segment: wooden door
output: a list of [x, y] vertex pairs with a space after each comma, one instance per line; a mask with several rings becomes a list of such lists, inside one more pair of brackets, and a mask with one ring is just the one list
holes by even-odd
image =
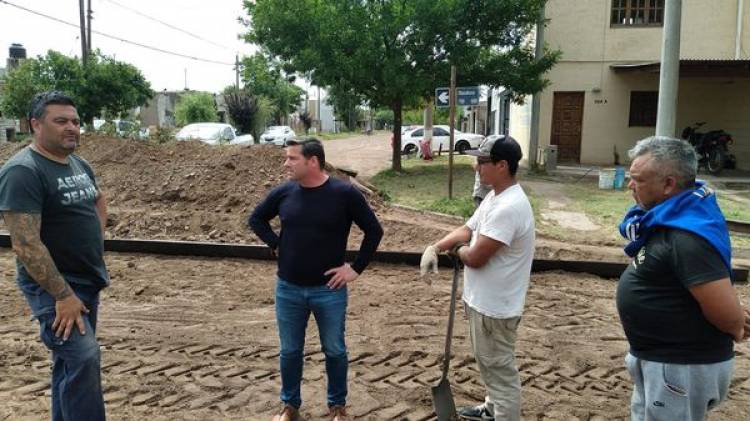
[[554, 101], [550, 144], [558, 146], [558, 162], [565, 162], [580, 163], [581, 142], [584, 100], [585, 95], [584, 92], [554, 92]]

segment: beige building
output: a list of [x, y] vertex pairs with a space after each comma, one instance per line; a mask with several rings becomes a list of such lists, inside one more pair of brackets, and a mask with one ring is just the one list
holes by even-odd
[[[558, 145], [558, 162], [598, 165], [614, 165], [616, 151], [622, 164], [627, 163], [627, 151], [640, 139], [655, 133], [664, 8], [664, 0], [549, 0], [546, 9], [547, 24], [545, 39], [550, 48], [562, 50], [562, 58], [547, 76], [552, 83], [541, 95], [539, 146]], [[701, 130], [725, 129], [736, 141], [729, 150], [736, 155], [739, 168], [750, 169], [750, 0], [683, 0], [682, 11], [679, 94], [677, 113], [677, 137], [685, 127], [698, 122], [707, 122]], [[493, 132], [502, 132], [504, 127], [528, 149], [530, 113], [530, 98], [525, 105], [508, 104], [503, 108], [502, 94], [492, 100]]]

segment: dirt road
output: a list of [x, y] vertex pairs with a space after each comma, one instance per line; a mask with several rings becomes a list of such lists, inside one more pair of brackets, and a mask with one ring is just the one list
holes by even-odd
[[345, 167], [353, 169], [358, 172], [358, 177], [369, 178], [381, 171], [391, 167], [391, 156], [390, 133], [379, 131], [369, 136], [363, 135], [340, 139], [328, 140], [324, 142], [324, 146], [327, 160], [337, 167]]
[[[275, 328], [273, 292], [274, 263], [227, 259], [187, 259], [109, 253], [107, 259], [112, 275], [112, 286], [103, 292], [98, 335], [101, 344], [105, 398], [110, 419], [127, 421], [222, 420], [268, 420], [278, 401], [278, 341]], [[630, 382], [622, 361], [627, 346], [613, 305], [615, 282], [584, 275], [550, 273], [534, 275], [520, 332], [517, 353], [523, 388], [523, 417], [527, 420], [627, 420]], [[350, 413], [358, 420], [433, 420], [429, 387], [439, 379], [450, 288], [450, 272], [442, 271], [431, 287], [416, 278], [416, 268], [375, 264], [351, 287], [347, 331], [350, 364]], [[38, 339], [38, 323], [29, 320], [28, 310], [13, 281], [14, 271], [11, 251], [0, 251], [0, 392], [0, 420], [44, 420], [49, 407], [49, 360], [47, 351]], [[459, 306], [454, 342], [455, 352], [450, 378], [458, 405], [481, 401], [484, 389], [469, 350], [467, 328]], [[314, 321], [309, 322], [303, 392], [303, 414], [306, 420], [325, 420], [325, 374]], [[750, 344], [739, 345], [737, 367], [729, 401], [710, 419], [715, 420], [750, 420]], [[744, 300], [750, 299], [747, 288], [739, 287]]]

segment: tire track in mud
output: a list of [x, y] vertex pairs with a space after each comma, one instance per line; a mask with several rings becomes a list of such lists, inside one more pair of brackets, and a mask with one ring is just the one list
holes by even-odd
[[[278, 384], [278, 350], [273, 347], [230, 346], [194, 342], [180, 343], [148, 342], [141, 338], [111, 340], [104, 338], [100, 341], [103, 354], [102, 371], [107, 383], [118, 384], [118, 377], [136, 377], [143, 387], [137, 390], [126, 390], [113, 386], [105, 387], [105, 399], [111, 411], [121, 407], [147, 407], [191, 411], [209, 408], [224, 412], [250, 406], [252, 401], [271, 402], [276, 400]], [[382, 391], [400, 394], [418, 390], [427, 390], [439, 380], [442, 357], [440, 353], [417, 351], [393, 351], [389, 352], [350, 352], [350, 369], [352, 382]], [[524, 388], [532, 388], [548, 395], [564, 393], [580, 396], [585, 390], [611, 396], [614, 390], [627, 390], [623, 371], [590, 367], [576, 372], [558, 366], [542, 357], [519, 355], [519, 364]], [[9, 380], [0, 381], [0, 398], [7, 397], [26, 399], [47, 395], [49, 386], [47, 381], [50, 365], [48, 360], [27, 361], [20, 358], [12, 366]], [[484, 390], [470, 354], [458, 354], [452, 360], [451, 380], [458, 393], [480, 399]], [[413, 414], [412, 406], [390, 405], [377, 402], [351, 411], [356, 418], [397, 419], [409, 411], [408, 419], [433, 419], [429, 406]], [[33, 329], [6, 329], [0, 332], [1, 343], [15, 342], [19, 349], [39, 348], [37, 355], [44, 355], [42, 346], [38, 344]], [[304, 355], [307, 362], [305, 380], [324, 384], [322, 352], [309, 351]], [[257, 393], [257, 385], [262, 382], [270, 383], [264, 393]]]
[[[268, 302], [268, 283], [244, 291], [245, 296], [233, 300], [230, 294], [238, 287], [216, 281], [207, 285], [187, 285], [180, 281], [153, 283], [148, 288], [160, 288], [135, 297], [126, 286], [127, 274], [123, 269], [123, 283], [114, 286], [102, 316], [100, 334], [105, 397], [111, 418], [120, 420], [231, 419], [269, 419], [277, 404], [279, 387], [278, 354], [272, 317], [272, 301]], [[627, 347], [613, 304], [613, 283], [584, 276], [552, 273], [534, 276], [518, 337], [517, 362], [521, 373], [524, 420], [626, 420], [631, 385], [622, 360]], [[430, 390], [440, 377], [449, 288], [446, 272], [431, 287], [415, 282], [412, 276], [390, 266], [375, 266], [370, 273], [374, 279], [352, 289], [350, 317], [347, 327], [350, 365], [350, 415], [361, 420], [434, 420]], [[38, 339], [38, 325], [24, 316], [22, 299], [11, 293], [0, 295], [0, 307], [10, 309], [0, 325], [0, 419], [15, 419], [14, 414], [24, 414], [28, 419], [43, 418], [49, 409], [49, 354]], [[450, 377], [457, 405], [471, 404], [483, 400], [484, 388], [469, 349], [466, 323], [458, 309]], [[325, 419], [325, 359], [319, 348], [317, 334], [312, 322], [308, 334], [303, 390], [305, 420]], [[720, 410], [721, 419], [741, 419], [750, 401], [750, 373], [743, 345], [738, 348], [738, 366], [728, 402]], [[225, 301], [202, 313], [215, 295]], [[180, 278], [179, 269], [170, 269], [170, 278]], [[162, 293], [173, 290], [182, 295], [172, 298]], [[204, 265], [215, 265], [220, 270], [222, 262], [200, 262]]]

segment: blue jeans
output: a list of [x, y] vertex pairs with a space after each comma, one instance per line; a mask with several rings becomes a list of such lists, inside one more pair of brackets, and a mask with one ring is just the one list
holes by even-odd
[[348, 296], [346, 288], [330, 289], [326, 286], [302, 287], [278, 278], [276, 289], [276, 314], [281, 347], [280, 354], [280, 366], [282, 385], [280, 400], [297, 408], [301, 406], [301, 386], [306, 328], [311, 312], [314, 316], [318, 327], [322, 349], [325, 355], [326, 372], [328, 380], [327, 399], [328, 406], [346, 405], [348, 358], [345, 342], [345, 324]]
[[100, 288], [71, 284], [73, 291], [89, 310], [89, 314], [82, 314], [87, 334], [81, 335], [77, 327], [73, 326], [72, 333], [66, 342], [57, 337], [52, 327], [55, 317], [55, 299], [36, 283], [19, 280], [19, 285], [35, 317], [39, 321], [41, 340], [52, 353], [53, 366], [51, 388], [52, 421], [105, 421], [105, 410], [101, 385], [100, 350], [95, 334]]

